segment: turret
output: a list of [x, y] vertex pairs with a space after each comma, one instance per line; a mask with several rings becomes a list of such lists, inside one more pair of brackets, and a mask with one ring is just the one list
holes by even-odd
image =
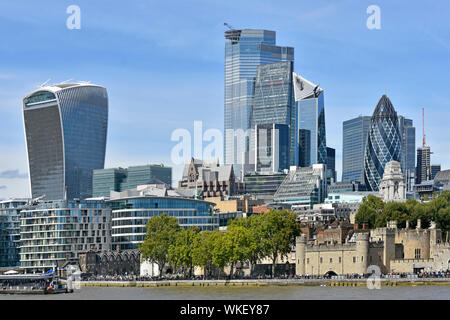
[[361, 232], [356, 234], [356, 249], [357, 261], [359, 264], [359, 269], [358, 273], [363, 274], [367, 273], [368, 262], [369, 250], [369, 233], [367, 232]]
[[306, 273], [305, 270], [306, 250], [306, 236], [307, 235], [303, 234], [302, 235], [296, 238], [296, 275], [303, 275]]

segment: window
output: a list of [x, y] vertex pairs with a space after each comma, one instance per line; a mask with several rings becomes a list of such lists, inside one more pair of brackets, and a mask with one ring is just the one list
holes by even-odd
[[320, 263], [323, 263], [323, 259], [324, 258], [320, 257]]
[[415, 248], [415, 259], [420, 259], [421, 257], [421, 249], [417, 248], [416, 250]]
[[343, 262], [342, 261], [342, 259], [343, 258], [339, 257], [339, 263]]
[[356, 263], [356, 257], [353, 257], [353, 263]]
[[330, 263], [334, 262], [333, 261], [332, 257], [331, 259], [330, 257]]

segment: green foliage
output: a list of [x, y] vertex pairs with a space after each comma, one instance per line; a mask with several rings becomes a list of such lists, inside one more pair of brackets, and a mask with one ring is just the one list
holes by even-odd
[[423, 228], [428, 228], [433, 220], [437, 227], [445, 232], [450, 230], [450, 191], [444, 191], [437, 197], [427, 203], [421, 203], [411, 198], [404, 203], [393, 202], [387, 203], [383, 203], [380, 198], [370, 195], [364, 199], [355, 217], [356, 223], [369, 223], [369, 228], [380, 227], [385, 227], [390, 220], [396, 220], [399, 227], [405, 227], [407, 220], [412, 228], [416, 227], [417, 221], [420, 218]]
[[168, 257], [169, 263], [173, 266], [175, 270], [181, 267], [186, 275], [186, 270], [191, 277], [194, 265], [193, 262], [193, 254], [194, 248], [200, 229], [195, 227], [192, 227], [188, 229], [180, 229], [176, 234], [174, 243], [169, 247], [168, 252]]
[[378, 215], [376, 210], [372, 207], [369, 205], [365, 203], [364, 203], [360, 205], [358, 212], [355, 217], [355, 221], [359, 224], [368, 223], [370, 229], [375, 227], [375, 222]]
[[151, 262], [157, 264], [161, 275], [164, 267], [169, 259], [168, 253], [171, 246], [175, 244], [177, 234], [180, 230], [176, 218], [171, 217], [166, 214], [150, 218], [146, 225], [146, 235], [143, 243], [139, 245], [139, 249], [142, 253], [142, 257], [149, 260]]
[[201, 267], [205, 269], [205, 274], [209, 274], [211, 272], [211, 268], [213, 264], [213, 252], [215, 245], [216, 238], [219, 232], [203, 231], [203, 232], [199, 233], [195, 239], [194, 238], [194, 243], [192, 251], [192, 263], [197, 266]]
[[260, 214], [259, 228], [261, 245], [261, 255], [270, 257], [272, 260], [272, 275], [274, 275], [276, 262], [277, 257], [286, 257], [291, 251], [291, 247], [295, 241], [295, 237], [300, 234], [300, 227], [296, 220], [297, 215], [291, 211], [285, 210], [278, 211], [270, 210], [270, 212]]
[[390, 202], [386, 203], [383, 209], [382, 214], [377, 216], [375, 224], [376, 227], [385, 227], [388, 221], [393, 221], [393, 220], [397, 221], [398, 227], [403, 228], [406, 226], [406, 221], [409, 220], [409, 217], [406, 204], [398, 202]]

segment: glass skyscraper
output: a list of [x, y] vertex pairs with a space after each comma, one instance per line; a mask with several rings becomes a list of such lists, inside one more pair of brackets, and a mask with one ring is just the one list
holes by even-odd
[[[325, 120], [324, 97], [324, 93], [323, 89], [300, 76], [294, 73], [294, 87], [296, 107], [298, 113], [298, 117], [297, 121], [299, 130], [310, 130], [310, 154], [309, 163], [304, 166], [308, 166], [321, 163], [326, 165], [327, 161], [326, 140]], [[298, 159], [305, 158], [299, 154], [296, 160], [298, 163]], [[301, 150], [300, 146], [297, 147]], [[300, 141], [299, 137], [297, 141]]]
[[407, 183], [407, 190], [410, 191], [412, 190], [412, 185], [411, 181], [414, 179], [416, 167], [415, 168], [416, 154], [416, 143], [415, 128], [413, 125], [413, 120], [407, 119], [403, 116], [399, 116], [399, 126], [402, 137], [402, 162], [401, 162], [403, 174]]
[[241, 172], [242, 164], [246, 163], [248, 157], [249, 145], [248, 130], [250, 127], [250, 121], [251, 107], [254, 90], [254, 80], [257, 74], [257, 67], [262, 64], [294, 60], [294, 49], [291, 47], [284, 47], [276, 46], [276, 34], [274, 31], [262, 30], [245, 29], [241, 30], [230, 30], [225, 32], [225, 90], [224, 113], [224, 160], [225, 164], [233, 164], [237, 176], [241, 176]]
[[41, 87], [23, 98], [23, 111], [32, 198], [43, 196], [48, 200], [64, 199], [85, 198], [92, 196], [92, 170], [104, 168], [108, 117], [108, 101], [106, 88], [88, 83], [62, 83]]
[[297, 143], [296, 126], [296, 114], [292, 81], [293, 67], [293, 62], [289, 61], [284, 62], [266, 64], [258, 66], [257, 76], [255, 81], [254, 96], [250, 118], [250, 124], [251, 130], [249, 131], [250, 141], [250, 157], [259, 151], [255, 142], [255, 136], [258, 136], [254, 129], [258, 126], [265, 125], [283, 125], [288, 127], [288, 134], [279, 133], [281, 147], [287, 146], [287, 153], [284, 154], [284, 159], [280, 159], [280, 169], [288, 169], [290, 165], [296, 165], [296, 147]]
[[378, 191], [380, 182], [383, 176], [385, 166], [391, 159], [402, 163], [402, 153], [403, 149], [402, 144], [402, 137], [399, 126], [397, 114], [391, 102], [387, 96], [383, 95], [380, 99], [372, 116], [371, 121], [371, 125], [366, 146], [364, 160], [364, 177], [366, 186], [369, 191]]
[[343, 122], [343, 164], [342, 181], [356, 181], [364, 183], [364, 156], [368, 135], [370, 128], [371, 120], [371, 116], [364, 116], [360, 116]]

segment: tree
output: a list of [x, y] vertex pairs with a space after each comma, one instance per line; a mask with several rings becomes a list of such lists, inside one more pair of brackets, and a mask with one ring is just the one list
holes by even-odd
[[406, 221], [410, 219], [408, 212], [407, 207], [405, 203], [397, 202], [390, 202], [386, 203], [383, 209], [382, 214], [377, 217], [375, 224], [376, 227], [385, 227], [388, 221], [397, 221], [399, 227], [404, 228], [406, 224]]
[[232, 259], [232, 254], [233, 246], [229, 232], [214, 232], [215, 236], [213, 238], [212, 262], [212, 263], [223, 271], [224, 267], [230, 263]]
[[204, 275], [210, 275], [213, 263], [213, 252], [215, 244], [215, 239], [217, 235], [217, 232], [212, 232], [207, 230], [200, 233], [195, 238], [193, 243], [192, 254], [192, 261], [194, 265], [204, 268]]
[[363, 204], [365, 204], [374, 209], [377, 213], [381, 213], [384, 207], [384, 203], [382, 199], [373, 195], [368, 195], [368, 196], [363, 198]]
[[376, 219], [378, 215], [377, 211], [371, 206], [366, 203], [362, 203], [364, 204], [361, 204], [355, 217], [355, 220], [357, 224], [359, 224], [368, 223], [369, 227], [370, 228], [374, 228], [375, 226]]
[[293, 212], [286, 210], [277, 211], [275, 210], [270, 210], [269, 212], [260, 214], [260, 223], [262, 252], [264, 256], [269, 256], [272, 260], [272, 278], [275, 274], [276, 259], [279, 257], [286, 257], [291, 251], [292, 246], [295, 242], [295, 238], [300, 232], [300, 227], [296, 220], [297, 215]]
[[168, 216], [166, 213], [161, 215], [150, 218], [146, 225], [146, 229], [147, 229], [144, 242], [138, 247], [142, 254], [143, 259], [147, 259], [152, 263], [157, 263], [160, 277], [162, 275], [163, 269], [169, 260], [168, 254], [170, 246], [175, 243], [177, 235], [180, 229], [176, 218]]
[[191, 227], [188, 229], [180, 229], [176, 234], [174, 243], [168, 248], [168, 258], [169, 262], [174, 266], [174, 269], [182, 268], [185, 275], [187, 270], [190, 278], [192, 276], [194, 265], [193, 260], [193, 256], [194, 244], [200, 230], [198, 227]]

